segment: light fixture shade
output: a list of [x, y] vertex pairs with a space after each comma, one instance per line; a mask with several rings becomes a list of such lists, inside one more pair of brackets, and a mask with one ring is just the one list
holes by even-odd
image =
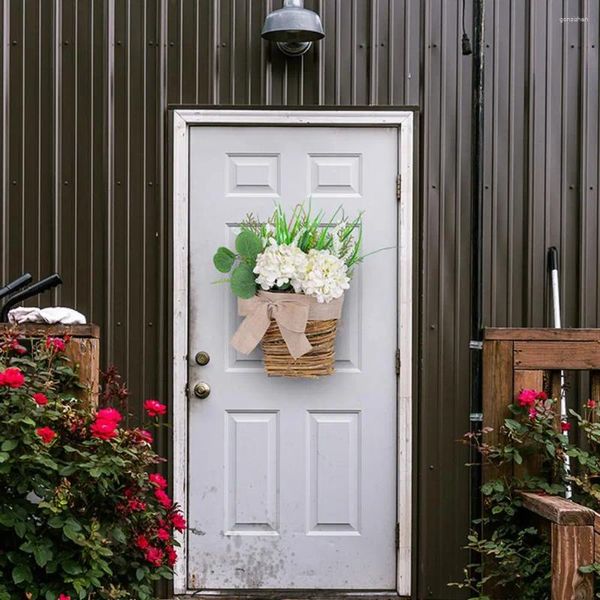
[[267, 15], [261, 34], [263, 38], [273, 42], [294, 43], [311, 42], [321, 39], [325, 36], [319, 15], [313, 11], [303, 8], [303, 0], [284, 0], [283, 8], [274, 11]]

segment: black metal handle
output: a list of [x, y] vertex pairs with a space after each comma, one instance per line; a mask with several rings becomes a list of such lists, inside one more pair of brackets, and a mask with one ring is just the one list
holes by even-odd
[[550, 271], [558, 270], [558, 252], [556, 246], [548, 247], [548, 267]]
[[11, 297], [2, 308], [0, 315], [0, 322], [6, 322], [9, 310], [17, 304], [31, 297], [62, 284], [62, 280], [59, 275], [55, 273], [43, 279]]
[[0, 299], [17, 291], [23, 287], [31, 282], [32, 278], [31, 273], [24, 273], [16, 279], [6, 285], [0, 289]]

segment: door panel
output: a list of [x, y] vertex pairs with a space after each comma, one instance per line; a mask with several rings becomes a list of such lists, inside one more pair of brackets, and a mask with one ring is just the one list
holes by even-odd
[[[213, 283], [221, 277], [212, 266], [212, 255], [219, 244], [232, 246], [240, 221], [250, 212], [261, 218], [271, 215], [276, 201], [288, 209], [308, 198], [314, 207], [331, 213], [342, 203], [349, 217], [364, 209], [364, 252], [397, 246], [397, 205], [394, 188], [398, 162], [398, 136], [395, 128], [275, 127], [195, 127], [190, 133], [190, 390], [198, 380], [211, 384], [211, 395], [203, 400], [189, 396], [188, 582], [190, 589], [220, 589], [295, 588], [389, 590], [395, 588], [396, 442], [397, 252], [391, 248], [369, 257], [357, 269], [346, 297], [336, 345], [336, 374], [312, 381], [267, 377], [262, 369], [260, 349], [247, 356], [236, 353], [228, 343], [240, 322], [230, 287]], [[195, 365], [192, 357], [202, 349], [212, 356], [207, 366]]]

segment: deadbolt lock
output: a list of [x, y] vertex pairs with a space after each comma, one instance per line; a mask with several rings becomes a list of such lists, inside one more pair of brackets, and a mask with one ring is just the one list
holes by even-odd
[[209, 385], [205, 382], [198, 382], [194, 387], [194, 393], [197, 398], [203, 399], [207, 398], [210, 394], [211, 389]]
[[199, 351], [195, 356], [195, 360], [198, 365], [203, 366], [204, 366], [209, 363], [210, 359], [210, 357], [208, 353], [204, 351]]

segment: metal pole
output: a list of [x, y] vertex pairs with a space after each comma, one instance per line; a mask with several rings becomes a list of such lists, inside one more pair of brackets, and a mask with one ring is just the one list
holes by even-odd
[[[548, 266], [551, 276], [552, 304], [553, 312], [554, 328], [561, 328], [560, 298], [559, 287], [558, 250], [553, 246], [548, 249]], [[560, 370], [560, 411], [561, 421], [567, 418], [567, 408], [564, 371]], [[566, 473], [570, 474], [570, 457], [565, 454], [564, 460]], [[570, 499], [572, 495], [572, 488], [568, 484], [565, 489], [565, 498]], [[564, 432], [565, 440], [568, 443], [568, 432]]]
[[[482, 319], [482, 253], [484, 169], [483, 151], [484, 135], [484, 30], [485, 0], [473, 0], [473, 12], [472, 119], [471, 162], [472, 166], [471, 207], [471, 328], [470, 336], [471, 370], [470, 406], [471, 410], [471, 431], [477, 431], [481, 428], [482, 416], [482, 346], [483, 342]], [[481, 513], [481, 468], [471, 468], [471, 518], [478, 518]], [[476, 463], [481, 458], [472, 456], [472, 463]]]

